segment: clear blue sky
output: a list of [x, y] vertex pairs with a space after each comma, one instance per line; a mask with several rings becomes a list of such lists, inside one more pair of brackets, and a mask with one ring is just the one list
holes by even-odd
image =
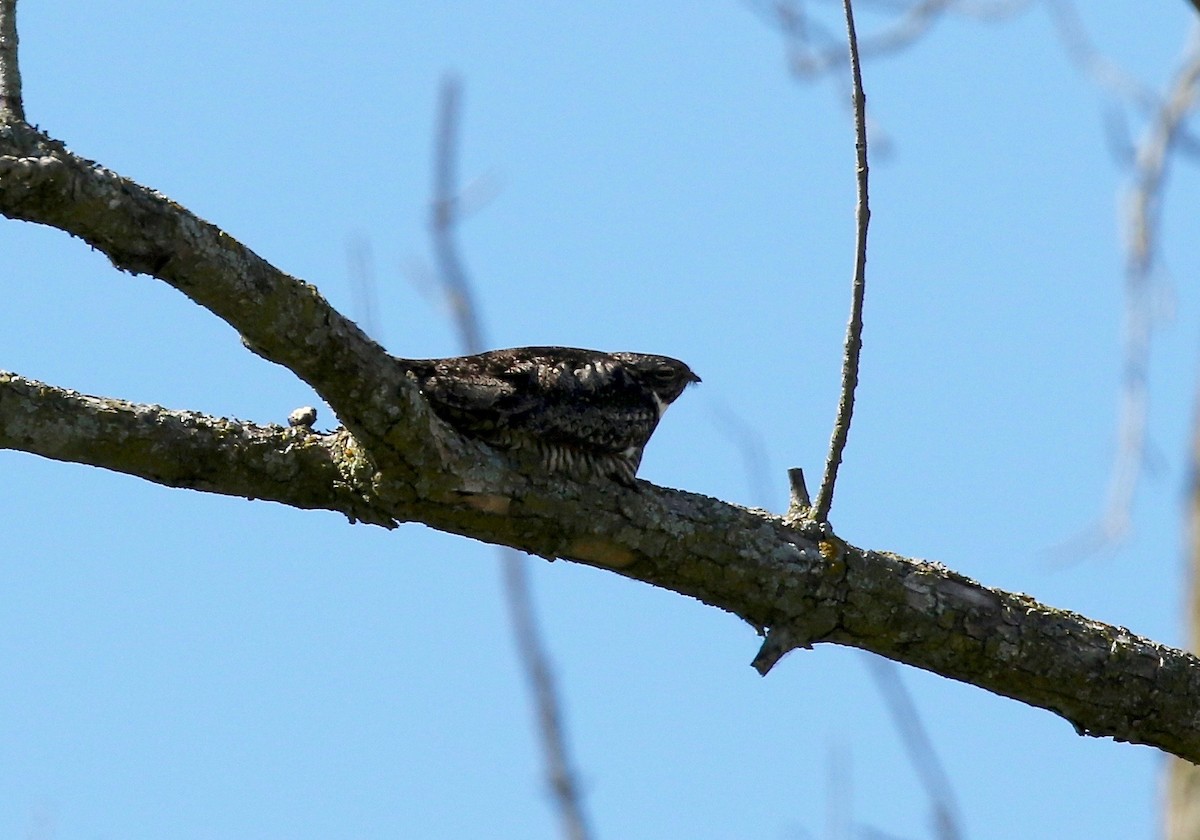
[[[683, 358], [705, 379], [671, 410], [647, 452], [643, 478], [775, 511], [785, 507], [787, 467], [819, 471], [831, 427], [852, 258], [853, 144], [840, 81], [801, 85], [787, 75], [781, 37], [741, 2], [632, 4], [23, 2], [19, 21], [28, 117], [76, 151], [171, 196], [360, 316], [346, 256], [351, 242], [369, 242], [378, 284], [378, 337], [398, 356], [452, 355], [458, 346], [445, 312], [418, 280], [430, 260], [425, 226], [436, 90], [445, 69], [466, 81], [462, 174], [495, 195], [460, 231], [492, 346], [550, 343], [664, 353]], [[410, 525], [390, 533], [346, 523], [340, 516], [163, 488], [93, 469], [0, 451], [0, 838], [551, 838], [557, 835], [501, 598], [496, 549]], [[866, 63], [867, 98], [891, 151], [875, 160], [866, 339], [859, 404], [832, 520], [851, 543], [938, 560], [974, 578], [1179, 644], [1184, 463], [1196, 379], [1197, 171], [1175, 168], [1165, 204], [1172, 319], [1164, 319], [1153, 353], [1150, 433], [1158, 469], [1140, 485], [1134, 537], [1116, 553], [1062, 568], [1045, 551], [1087, 525], [1101, 507], [1113, 448], [1123, 282], [1116, 205], [1123, 179], [1103, 129], [1104, 96], [1070, 65], [1038, 6], [1005, 24], [948, 19], [908, 52]], [[845, 822], [902, 837], [930, 837], [929, 808], [859, 652], [831, 647], [791, 655], [764, 680], [748, 666], [759, 641], [743, 623], [698, 603], [585, 567], [533, 561], [533, 583], [596, 833], [600, 838], [826, 838]], [[0, 309], [0, 368], [88, 392], [271, 423], [314, 398], [292, 375], [245, 352], [233, 331], [160, 282], [116, 273], [102, 257], [60, 232], [2, 220], [5, 303]], [[1056, 716], [910, 669], [903, 670], [956, 790], [970, 838], [1154, 836], [1163, 757], [1152, 749], [1081, 738]], [[1099, 45], [1152, 85], [1165, 81], [1193, 14], [1182, 0], [1089, 7], [1086, 21]], [[766, 480], [750, 476], [729, 413], [762, 443]]]

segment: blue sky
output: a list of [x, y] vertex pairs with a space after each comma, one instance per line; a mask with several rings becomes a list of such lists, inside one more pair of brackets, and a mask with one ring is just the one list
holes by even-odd
[[[378, 337], [398, 356], [453, 355], [458, 346], [446, 312], [422, 284], [435, 102], [441, 73], [456, 70], [466, 86], [461, 172], [493, 197], [462, 226], [460, 237], [492, 346], [555, 344], [664, 353], [685, 359], [705, 380], [674, 405], [647, 451], [642, 478], [780, 512], [790, 466], [819, 474], [832, 421], [853, 258], [853, 141], [839, 81], [801, 84], [788, 77], [782, 39], [743, 3], [636, 4], [26, 3], [19, 10], [28, 117], [77, 152], [169, 195], [361, 317], [347, 261], [352, 243], [369, 243], [377, 284]], [[391, 533], [348, 524], [339, 516], [166, 489], [96, 470], [0, 451], [4, 546], [0, 564], [0, 836], [35, 838], [556, 837], [503, 605], [496, 549], [409, 525]], [[1071, 66], [1039, 6], [1003, 24], [947, 19], [910, 50], [865, 64], [866, 95], [890, 150], [873, 161], [867, 326], [858, 407], [832, 517], [849, 542], [937, 560], [972, 577], [1180, 644], [1182, 505], [1196, 372], [1196, 167], [1176, 166], [1165, 198], [1164, 313], [1152, 355], [1150, 436], [1158, 467], [1139, 485], [1133, 537], [1116, 552], [1058, 565], [1049, 549], [1088, 525], [1102, 505], [1115, 438], [1123, 280], [1117, 206], [1124, 179], [1104, 131], [1105, 96]], [[589, 568], [533, 560], [532, 578], [596, 835], [603, 838], [825, 838], [845, 822], [902, 837], [930, 837], [929, 807], [859, 652], [828, 646], [788, 657], [764, 680], [748, 666], [759, 642], [746, 625], [700, 604]], [[75, 390], [272, 423], [315, 398], [300, 381], [243, 350], [234, 331], [156, 280], [116, 273], [101, 256], [59, 232], [5, 220], [0, 231], [8, 278], [0, 320], [0, 367]], [[1162, 755], [1147, 748], [1081, 738], [1054, 715], [905, 668], [972, 837], [1147, 837], [1157, 831]], [[1098, 45], [1150, 84], [1165, 82], [1193, 15], [1182, 0], [1089, 7], [1085, 21]], [[753, 474], [725, 419], [731, 413], [754, 434], [769, 464], [765, 480]]]

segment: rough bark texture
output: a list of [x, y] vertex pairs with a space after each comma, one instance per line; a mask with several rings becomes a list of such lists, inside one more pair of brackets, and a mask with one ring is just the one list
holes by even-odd
[[641, 482], [635, 491], [610, 483], [588, 487], [552, 477], [458, 436], [434, 418], [397, 363], [307, 285], [277, 270], [224, 233], [168, 199], [81, 158], [20, 122], [0, 129], [0, 213], [64, 229], [101, 250], [122, 270], [151, 274], [172, 285], [237, 329], [257, 353], [296, 372], [330, 403], [349, 432], [321, 435], [76, 394], [9, 374], [0, 376], [0, 445], [62, 460], [93, 464], [164, 484], [341, 511], [353, 519], [384, 525], [412, 520], [472, 538], [604, 567], [732, 612], [769, 635], [757, 665], [764, 671], [789, 649], [825, 641], [855, 646], [1054, 711], [1083, 733], [1152, 745], [1200, 762], [1200, 660], [1121, 629], [1040, 604], [1026, 596], [990, 589], [939, 565], [856, 548], [803, 522]]
[[186, 411], [175, 411], [108, 398], [91, 397], [0, 371], [0, 447], [33, 453], [56, 460], [88, 464], [135, 475], [162, 485], [279, 502], [303, 509], [327, 509], [343, 513], [353, 520], [394, 527], [394, 519], [370, 504], [371, 465], [348, 432], [320, 435], [307, 429], [257, 425]]

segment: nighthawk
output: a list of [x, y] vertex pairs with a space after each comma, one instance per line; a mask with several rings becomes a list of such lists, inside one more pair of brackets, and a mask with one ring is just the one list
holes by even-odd
[[438, 416], [461, 433], [497, 448], [535, 453], [547, 470], [567, 474], [582, 481], [607, 477], [632, 488], [645, 446], [667, 407], [681, 394], [688, 384], [701, 381], [683, 362], [664, 356], [623, 352], [612, 353], [564, 347], [532, 347], [498, 350], [469, 356], [424, 360], [401, 360]]

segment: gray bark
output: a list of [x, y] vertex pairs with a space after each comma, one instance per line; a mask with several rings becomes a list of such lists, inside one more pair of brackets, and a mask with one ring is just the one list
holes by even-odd
[[252, 351], [293, 371], [330, 403], [346, 429], [329, 436], [81, 395], [9, 374], [0, 376], [0, 445], [66, 461], [88, 463], [173, 486], [340, 511], [353, 520], [386, 526], [409, 521], [543, 556], [586, 563], [692, 597], [741, 617], [768, 637], [755, 663], [764, 672], [789, 649], [827, 642], [857, 647], [1058, 713], [1085, 734], [1151, 745], [1200, 763], [1200, 660], [1122, 629], [1040, 604], [1027, 596], [991, 589], [934, 563], [854, 547], [808, 523], [642, 482], [635, 491], [612, 484], [581, 485], [550, 476], [458, 435], [434, 418], [399, 364], [324, 300], [315, 288], [279, 271], [228, 235], [152, 190], [76, 156], [21, 122], [0, 127], [0, 214], [62, 229], [105, 253], [118, 269], [158, 277], [236, 328]]

